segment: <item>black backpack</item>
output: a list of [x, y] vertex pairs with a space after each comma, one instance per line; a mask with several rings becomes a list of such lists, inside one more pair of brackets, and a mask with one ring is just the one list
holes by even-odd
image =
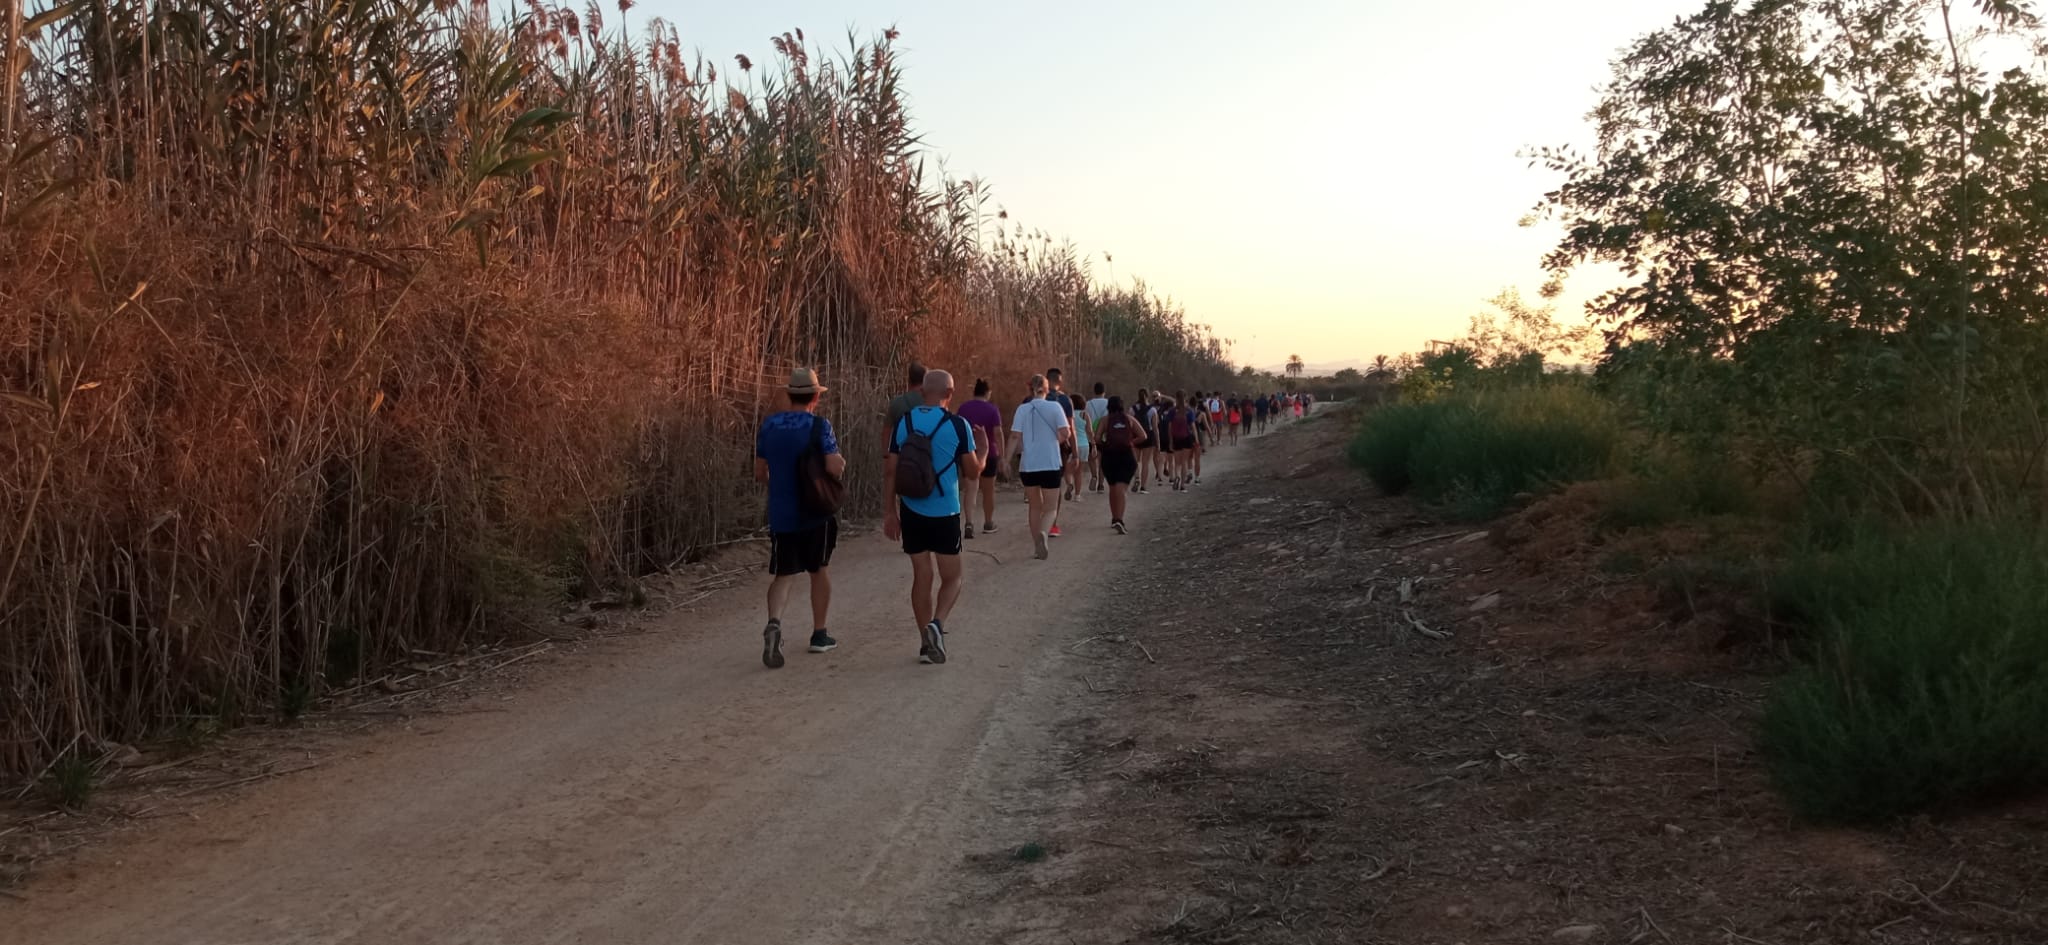
[[939, 424], [928, 432], [917, 430], [912, 423], [914, 413], [905, 415], [901, 423], [906, 435], [897, 450], [898, 458], [895, 473], [895, 491], [900, 496], [913, 499], [924, 499], [936, 493], [943, 495], [942, 475], [957, 463], [957, 451], [947, 458], [944, 466], [938, 465], [933, 449], [932, 437], [942, 425], [948, 422], [955, 424], [957, 443], [963, 445], [970, 442], [970, 435], [963, 432], [964, 423], [949, 411], [945, 411]]
[[799, 490], [799, 505], [806, 514], [815, 517], [834, 516], [845, 501], [846, 487], [841, 478], [830, 473], [827, 466], [823, 442], [824, 421], [813, 415], [808, 447], [798, 456], [797, 466]]

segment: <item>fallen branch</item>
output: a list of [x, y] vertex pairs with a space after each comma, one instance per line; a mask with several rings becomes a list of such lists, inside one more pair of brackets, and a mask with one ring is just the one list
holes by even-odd
[[1451, 634], [1447, 632], [1429, 628], [1416, 618], [1411, 611], [1404, 611], [1403, 615], [1410, 626], [1419, 634], [1427, 638], [1438, 641], [1443, 641], [1451, 639]]
[[1149, 662], [1156, 664], [1157, 661], [1141, 641], [1134, 637], [1133, 641], [1138, 647]]
[[218, 784], [204, 785], [171, 796], [181, 798], [206, 791], [221, 790], [257, 781], [298, 773], [319, 767], [322, 763], [317, 761], [299, 767], [282, 770], [273, 770]]

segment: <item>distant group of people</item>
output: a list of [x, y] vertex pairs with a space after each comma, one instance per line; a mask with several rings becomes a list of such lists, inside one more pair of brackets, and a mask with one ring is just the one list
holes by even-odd
[[[1128, 535], [1125, 514], [1130, 493], [1148, 494], [1153, 484], [1181, 493], [1200, 483], [1204, 452], [1267, 430], [1269, 423], [1306, 414], [1313, 403], [1306, 394], [1239, 395], [1138, 390], [1129, 403], [1097, 382], [1085, 400], [1068, 394], [1057, 366], [1031, 378], [1027, 394], [1005, 424], [986, 380], [976, 380], [971, 398], [952, 410], [956, 381], [951, 373], [912, 364], [906, 389], [888, 403], [883, 487], [886, 494], [883, 533], [900, 544], [912, 563], [912, 610], [920, 638], [920, 662], [946, 663], [946, 623], [961, 594], [963, 542], [975, 538], [974, 511], [979, 504], [982, 534], [996, 533], [996, 483], [1012, 468], [1024, 489], [1035, 559], [1048, 559], [1063, 505], [1088, 493], [1107, 493], [1110, 529]], [[838, 646], [827, 627], [831, 593], [829, 566], [839, 536], [838, 505], [844, 495], [845, 460], [830, 422], [816, 413], [826, 388], [811, 368], [794, 370], [786, 390], [790, 408], [765, 418], [757, 434], [754, 475], [768, 489], [769, 585], [762, 660], [770, 669], [784, 666], [781, 620], [799, 578], [809, 581], [812, 625], [808, 651], [822, 654]]]

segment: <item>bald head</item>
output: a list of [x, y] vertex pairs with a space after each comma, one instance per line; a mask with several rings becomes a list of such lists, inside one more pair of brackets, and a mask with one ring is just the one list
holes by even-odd
[[924, 377], [922, 390], [925, 404], [932, 406], [940, 406], [949, 401], [954, 391], [954, 382], [950, 373], [943, 370], [929, 370]]

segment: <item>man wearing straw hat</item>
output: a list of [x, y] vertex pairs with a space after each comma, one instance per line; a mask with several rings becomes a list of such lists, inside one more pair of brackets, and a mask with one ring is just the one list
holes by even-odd
[[825, 471], [835, 479], [844, 475], [846, 464], [829, 421], [815, 413], [827, 389], [810, 367], [793, 370], [787, 390], [790, 409], [765, 418], [758, 432], [754, 473], [756, 481], [768, 486], [771, 582], [767, 596], [768, 622], [763, 632], [763, 663], [770, 668], [783, 667], [781, 618], [799, 575], [809, 575], [813, 628], [808, 651], [825, 654], [837, 645], [826, 629], [831, 593], [829, 566], [839, 532], [836, 516], [806, 510], [802, 497], [802, 458], [815, 442], [823, 454]]

